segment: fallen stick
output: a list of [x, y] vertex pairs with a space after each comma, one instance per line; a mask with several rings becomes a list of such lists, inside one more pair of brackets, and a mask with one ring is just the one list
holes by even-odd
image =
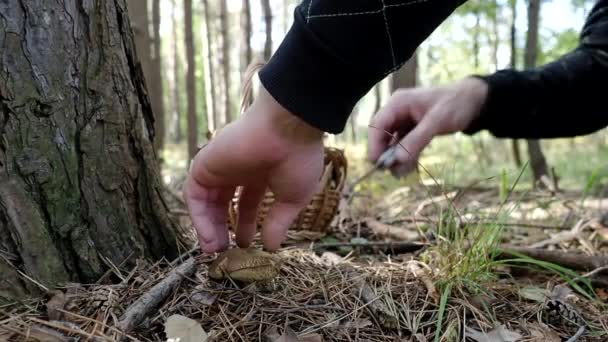
[[143, 321], [145, 317], [165, 299], [181, 282], [184, 277], [189, 277], [194, 273], [196, 264], [194, 259], [190, 258], [171, 272], [162, 280], [128, 307], [118, 323], [117, 327], [124, 333], [128, 334]]
[[397, 240], [401, 240], [410, 241], [419, 238], [419, 232], [415, 231], [401, 227], [389, 225], [373, 219], [368, 219], [364, 221], [367, 226], [372, 230], [375, 235], [382, 237], [386, 237]]
[[386, 253], [395, 253], [393, 254], [409, 253], [417, 251], [428, 245], [429, 244], [407, 241], [401, 242], [397, 241], [393, 242], [375, 241], [367, 242], [347, 242], [325, 243], [320, 243], [310, 246], [310, 244], [298, 244], [299, 247], [306, 248], [310, 247], [315, 250], [323, 250], [342, 247], [358, 247], [370, 250], [376, 248], [380, 248]]
[[599, 255], [595, 256], [589, 256], [582, 253], [573, 252], [553, 251], [542, 249], [538, 249], [521, 247], [517, 247], [505, 245], [500, 247], [500, 254], [495, 257], [499, 260], [509, 259], [516, 256], [513, 252], [524, 255], [533, 259], [552, 263], [575, 270], [584, 271], [589, 271], [603, 267], [608, 266], [608, 256]]

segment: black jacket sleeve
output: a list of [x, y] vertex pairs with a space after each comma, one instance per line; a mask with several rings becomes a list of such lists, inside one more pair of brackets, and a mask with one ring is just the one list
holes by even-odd
[[479, 118], [464, 133], [473, 134], [481, 130], [487, 130], [495, 136], [513, 138], [558, 138], [589, 134], [608, 126], [608, 107], [605, 102], [608, 97], [608, 0], [600, 0], [595, 4], [586, 21], [580, 35], [580, 42], [577, 48], [553, 62], [533, 69], [523, 71], [509, 70], [502, 70], [486, 76], [476, 76], [486, 81], [489, 86], [489, 93]]
[[294, 12], [294, 23], [275, 53], [264, 67], [260, 70], [259, 77], [262, 84], [276, 100], [288, 110], [313, 126], [330, 133], [339, 133], [343, 131], [345, 124], [355, 105], [375, 84], [404, 64], [423, 41], [458, 7], [467, 0], [303, 0]]

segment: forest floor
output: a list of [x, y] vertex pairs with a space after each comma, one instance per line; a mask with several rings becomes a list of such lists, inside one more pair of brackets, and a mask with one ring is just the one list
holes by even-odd
[[[608, 199], [602, 187], [594, 187], [594, 191], [564, 190], [534, 190], [514, 185], [513, 177], [500, 177], [493, 182], [479, 181], [457, 186], [438, 178], [418, 182], [414, 179], [398, 182], [385, 173], [378, 173], [356, 187], [352, 203], [343, 202], [328, 232], [290, 231], [285, 247], [277, 253], [284, 262], [272, 288], [208, 279], [208, 268], [213, 256], [201, 256], [196, 250], [176, 260], [165, 260], [152, 264], [141, 261], [135, 269], [126, 270], [116, 264], [112, 272], [113, 283], [71, 284], [43, 298], [0, 307], [0, 341], [22, 341], [27, 336], [48, 341], [68, 341], [70, 336], [83, 340], [111, 341], [118, 340], [167, 341], [167, 333], [197, 340], [226, 341], [471, 341], [484, 342], [507, 341], [608, 341], [608, 214]], [[139, 304], [165, 281], [176, 277], [176, 270], [185, 273], [175, 287], [161, 289], [162, 301], [136, 321], [140, 323], [126, 337], [118, 329], [124, 322], [125, 312]], [[182, 165], [167, 175], [169, 205], [186, 230], [191, 225], [179, 196]], [[363, 173], [365, 165], [355, 153], [349, 160], [349, 180]]]

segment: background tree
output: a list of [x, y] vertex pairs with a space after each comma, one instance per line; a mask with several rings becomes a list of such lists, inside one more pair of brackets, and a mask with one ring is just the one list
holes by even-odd
[[[528, 31], [526, 37], [526, 43], [524, 61], [526, 70], [536, 67], [536, 63], [538, 47], [538, 36], [539, 18], [541, 2], [540, 0], [528, 0]], [[548, 166], [539, 141], [529, 139], [527, 141], [529, 157], [535, 184], [540, 180], [543, 175], [548, 175]]]
[[80, 4], [55, 2], [10, 2], [0, 7], [0, 17], [12, 20], [0, 20], [0, 76], [0, 120], [0, 247], [2, 254], [0, 261], [0, 296], [21, 296], [36, 292], [32, 282], [24, 282], [16, 270], [21, 271], [45, 286], [51, 287], [67, 281], [89, 283], [97, 281], [108, 269], [108, 262], [132, 266], [139, 257], [154, 259], [177, 256], [177, 242], [174, 225], [169, 218], [166, 205], [160, 195], [161, 185], [156, 166], [157, 158], [153, 144], [155, 134], [152, 110], [124, 0], [108, 1], [95, 0]]
[[188, 155], [191, 160], [194, 157], [198, 150], [198, 122], [196, 112], [196, 101], [197, 95], [196, 91], [195, 72], [196, 68], [194, 52], [193, 32], [192, 13], [192, 0], [184, 0], [184, 10], [185, 18], [184, 22], [185, 34], [185, 41], [187, 65], [186, 79], [187, 101], [187, 118], [188, 126], [187, 130], [188, 144]]
[[228, 0], [220, 0], [220, 13], [219, 17], [220, 21], [222, 49], [221, 56], [223, 83], [223, 96], [224, 102], [223, 106], [224, 112], [224, 123], [228, 123], [232, 121], [231, 113], [232, 107], [231, 102], [231, 85], [230, 78], [231, 80], [230, 65], [230, 45], [229, 28], [230, 22], [228, 12]]
[[270, 0], [261, 0], [261, 4], [264, 22], [265, 22], [265, 40], [263, 56], [265, 61], [267, 61], [270, 59], [272, 52], [272, 24], [273, 20], [272, 15], [272, 10], [270, 4]]
[[164, 94], [161, 70], [162, 66], [161, 49], [160, 24], [160, 0], [152, 0], [152, 20], [153, 26], [151, 64], [151, 75], [147, 84], [148, 88], [150, 89], [152, 108], [154, 113], [156, 134], [155, 141], [155, 148], [159, 151], [163, 148], [165, 133], [165, 117]]

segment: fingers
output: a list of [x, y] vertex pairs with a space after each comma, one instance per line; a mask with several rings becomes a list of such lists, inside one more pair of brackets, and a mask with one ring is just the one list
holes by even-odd
[[265, 247], [268, 251], [273, 252], [279, 249], [286, 236], [288, 229], [294, 221], [299, 213], [305, 206], [307, 202], [297, 203], [292, 203], [276, 201], [270, 209], [265, 219], [262, 231], [262, 240]]
[[258, 207], [265, 193], [265, 181], [263, 185], [256, 185], [246, 186], [240, 196], [238, 204], [238, 223], [236, 233], [236, 242], [239, 247], [244, 248], [248, 247], [251, 244], [255, 237], [256, 231], [256, 222]]
[[437, 130], [437, 124], [433, 120], [433, 115], [428, 115], [406, 135], [405, 135], [396, 148], [395, 153], [395, 161], [391, 169], [393, 175], [406, 175], [415, 169], [419, 157], [423, 149], [429, 144], [436, 134]]
[[200, 247], [204, 253], [210, 253], [221, 252], [227, 248], [229, 240], [227, 228], [227, 219], [229, 202], [234, 193], [235, 187], [207, 188], [203, 187], [190, 176], [185, 184], [184, 193], [184, 197], [195, 229], [196, 229]]
[[415, 123], [411, 114], [410, 94], [411, 90], [401, 90], [394, 93], [388, 101], [378, 112], [374, 117], [370, 125], [368, 132], [368, 157], [371, 162], [375, 162], [384, 151], [391, 145], [392, 136], [395, 132], [404, 134], [413, 127]]

